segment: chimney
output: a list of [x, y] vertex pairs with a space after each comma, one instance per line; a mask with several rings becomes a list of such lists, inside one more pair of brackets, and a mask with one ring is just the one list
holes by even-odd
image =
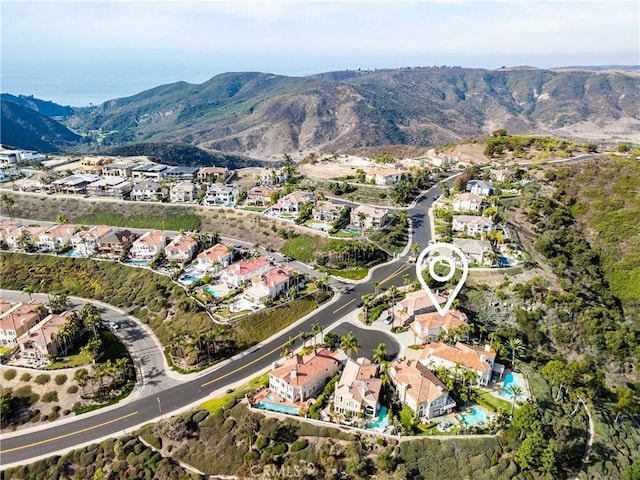
[[297, 377], [297, 369], [293, 368], [295, 369], [292, 369], [290, 373], [291, 377], [291, 379], [296, 379]]
[[484, 349], [486, 352], [490, 352], [491, 350], [491, 346], [488, 344], [486, 344], [484, 345]]
[[487, 361], [487, 356], [485, 355], [481, 355], [480, 357], [480, 361], [484, 363], [485, 362]]

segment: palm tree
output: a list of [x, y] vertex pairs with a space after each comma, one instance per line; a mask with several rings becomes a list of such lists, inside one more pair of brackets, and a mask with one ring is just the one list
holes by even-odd
[[87, 303], [83, 307], [80, 311], [80, 315], [86, 327], [91, 328], [92, 332], [93, 330], [94, 337], [98, 337], [98, 330], [102, 325], [102, 319], [97, 309], [93, 304]]
[[367, 214], [363, 212], [359, 212], [357, 216], [358, 218], [360, 230], [361, 234], [364, 230], [364, 223], [365, 219], [369, 216]]
[[55, 219], [55, 222], [59, 224], [66, 224], [68, 223], [68, 219], [66, 216], [62, 215], [57, 215]]
[[[317, 344], [317, 335], [323, 333], [323, 326], [316, 322], [312, 326], [312, 332], [314, 336], [314, 351]], [[321, 336], [321, 341], [322, 339], [322, 334]]]
[[390, 299], [391, 310], [392, 316], [392, 326], [395, 327], [395, 300], [398, 293], [398, 291], [395, 285], [393, 285], [389, 288], [388, 293], [388, 295]]
[[380, 283], [379, 281], [375, 281], [371, 284], [374, 286], [374, 294], [377, 296], [379, 292]]
[[340, 347], [347, 355], [350, 359], [352, 352], [358, 353], [360, 346], [355, 336], [351, 330], [347, 335], [343, 336], [341, 340]]
[[508, 340], [508, 347], [511, 349], [512, 353], [512, 368], [516, 367], [515, 366], [515, 362], [516, 354], [521, 352], [525, 350], [524, 344], [522, 340], [516, 337], [514, 337]]
[[477, 380], [477, 373], [472, 370], [465, 369], [462, 374], [463, 384], [465, 387], [467, 382], [471, 383]]
[[299, 335], [302, 341], [303, 345], [303, 347], [306, 346], [306, 341], [314, 337], [313, 333], [309, 332], [301, 332], [300, 335]]
[[388, 355], [387, 348], [386, 344], [381, 342], [373, 352], [373, 354], [372, 358], [375, 363], [382, 364], [383, 362], [388, 360]]
[[129, 363], [129, 358], [126, 357], [122, 357], [115, 360], [115, 366], [117, 370], [120, 374], [121, 375], [122, 383], [125, 383], [127, 378], [127, 371]]
[[507, 387], [506, 391], [512, 398], [512, 402], [510, 411], [510, 415], [514, 414], [513, 413], [514, 408], [516, 400], [522, 395], [522, 389], [519, 385], [511, 384]]
[[74, 380], [78, 382], [78, 384], [82, 387], [83, 391], [83, 395], [86, 395], [86, 391], [85, 388], [89, 378], [87, 369], [82, 368], [78, 370], [77, 370], [74, 375]]
[[32, 286], [28, 285], [22, 289], [22, 293], [27, 295], [29, 296], [29, 300], [32, 300], [33, 293], [35, 292], [34, 288]]

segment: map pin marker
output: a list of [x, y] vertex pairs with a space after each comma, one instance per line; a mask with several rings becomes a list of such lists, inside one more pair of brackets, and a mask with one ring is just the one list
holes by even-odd
[[[421, 285], [442, 317], [446, 314], [460, 291], [468, 275], [468, 263], [464, 254], [457, 246], [447, 243], [435, 243], [424, 249], [420, 254], [416, 262], [416, 275]], [[422, 274], [422, 264], [426, 256], [429, 256], [427, 273], [430, 277], [439, 282], [445, 282], [451, 279], [455, 273], [457, 263], [462, 264], [462, 277], [450, 295], [444, 307], [441, 307], [434, 292], [432, 292]], [[449, 270], [446, 275], [440, 275], [435, 272], [435, 265], [439, 263], [444, 264]], [[443, 255], [443, 251], [448, 253]]]

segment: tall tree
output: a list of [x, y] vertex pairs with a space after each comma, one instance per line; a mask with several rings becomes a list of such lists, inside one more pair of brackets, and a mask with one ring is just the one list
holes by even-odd
[[0, 200], [4, 205], [8, 212], [11, 219], [13, 219], [14, 218], [13, 207], [15, 204], [15, 200], [11, 197], [5, 193], [4, 192], [1, 196], [0, 194]]
[[375, 350], [374, 349], [372, 358], [374, 362], [380, 364], [388, 360], [387, 344], [383, 343], [379, 343]]
[[348, 357], [350, 358], [352, 352], [358, 353], [360, 346], [355, 336], [351, 330], [348, 334], [342, 337], [340, 345], [341, 349], [344, 350]]
[[508, 340], [508, 346], [512, 352], [512, 368], [516, 367], [515, 366], [515, 359], [517, 354], [523, 352], [525, 348], [523, 341], [520, 338], [514, 337]]

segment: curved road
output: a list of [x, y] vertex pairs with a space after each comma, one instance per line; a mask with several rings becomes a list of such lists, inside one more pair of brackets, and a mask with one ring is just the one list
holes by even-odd
[[[80, 416], [69, 422], [38, 431], [29, 430], [22, 434], [0, 437], [0, 463], [2, 468], [48, 456], [65, 450], [129, 432], [134, 428], [191, 405], [197, 404], [214, 392], [247, 380], [270, 368], [271, 364], [280, 359], [280, 354], [291, 333], [285, 330], [259, 347], [236, 355], [231, 361], [195, 379], [180, 381], [153, 394], [156, 398], [145, 395], [109, 410], [96, 412], [92, 415]], [[337, 297], [326, 306], [310, 315], [294, 327], [299, 331], [310, 331], [313, 322], [327, 327], [357, 306], [361, 296], [373, 292], [372, 282], [377, 281], [383, 286], [401, 282], [404, 274], [415, 276], [414, 266], [400, 258], [374, 269], [368, 282], [357, 284], [334, 283]], [[413, 241], [425, 247], [431, 238], [431, 232], [427, 212], [437, 195], [441, 193], [439, 187], [435, 186], [425, 192], [409, 210], [413, 225]]]

